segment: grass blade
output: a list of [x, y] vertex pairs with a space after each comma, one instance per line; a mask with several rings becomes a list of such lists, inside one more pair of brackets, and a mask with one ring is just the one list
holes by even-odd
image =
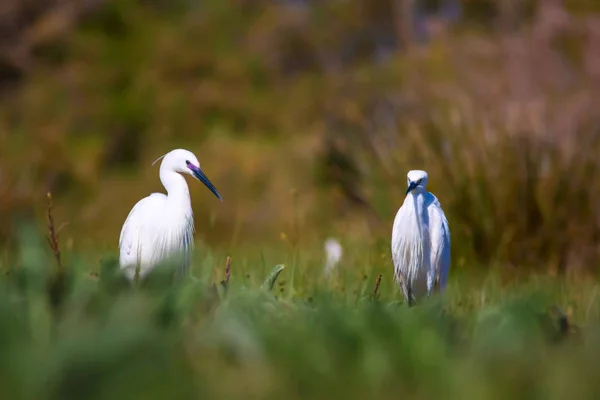
[[285, 267], [283, 264], [279, 264], [274, 267], [269, 274], [262, 285], [261, 286], [261, 290], [266, 290], [271, 291], [274, 286], [278, 276]]

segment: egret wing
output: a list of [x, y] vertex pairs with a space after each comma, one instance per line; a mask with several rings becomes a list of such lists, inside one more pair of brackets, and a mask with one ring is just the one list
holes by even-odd
[[[144, 231], [148, 229], [148, 222], [160, 214], [161, 207], [166, 199], [165, 194], [154, 193], [138, 202], [131, 210], [125, 222], [121, 231], [119, 243], [120, 253], [120, 258], [119, 262], [121, 267], [136, 266], [141, 262], [141, 246], [143, 242]], [[149, 247], [153, 244], [148, 243]]]
[[406, 219], [406, 209], [403, 205], [398, 211], [394, 220], [391, 244], [392, 261], [393, 261], [395, 277], [404, 295], [405, 299], [409, 300], [409, 287], [410, 283], [407, 275], [408, 271], [404, 270], [405, 266], [403, 265], [404, 255], [403, 249], [401, 249], [400, 236], [404, 227], [405, 223], [403, 225], [403, 219]]
[[435, 279], [441, 289], [445, 288], [450, 265], [450, 233], [448, 223], [444, 212], [438, 200], [434, 196], [434, 200], [428, 208], [429, 226], [431, 249], [431, 265], [434, 270], [435, 275]]

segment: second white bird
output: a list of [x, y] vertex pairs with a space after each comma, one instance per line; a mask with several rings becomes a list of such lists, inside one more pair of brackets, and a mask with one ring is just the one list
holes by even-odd
[[395, 277], [409, 305], [424, 294], [430, 295], [436, 286], [443, 291], [446, 285], [450, 264], [450, 233], [447, 220], [438, 200], [432, 193], [427, 192], [426, 187], [428, 176], [426, 172], [421, 170], [410, 170], [407, 175], [407, 184], [406, 197], [402, 206], [398, 211], [394, 221], [391, 246], [392, 258], [394, 266]]

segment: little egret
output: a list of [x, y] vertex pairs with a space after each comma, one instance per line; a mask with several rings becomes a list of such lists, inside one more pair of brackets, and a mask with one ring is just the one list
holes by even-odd
[[410, 170], [407, 175], [407, 184], [406, 197], [403, 204], [397, 213], [393, 225], [391, 246], [395, 277], [408, 304], [412, 305], [417, 298], [425, 293], [429, 296], [437, 284], [442, 292], [445, 287], [450, 265], [450, 233], [447, 220], [438, 200], [432, 193], [426, 191], [428, 176], [426, 172], [421, 170]]
[[189, 189], [183, 174], [191, 175], [206, 185], [216, 197], [222, 201], [221, 195], [203, 172], [195, 155], [189, 151], [182, 149], [176, 149], [157, 159], [152, 165], [163, 158], [160, 168], [160, 179], [168, 194], [158, 193], [153, 193], [139, 201], [131, 210], [122, 228], [119, 241], [120, 255], [119, 265], [129, 279], [133, 280], [139, 266], [139, 278], [143, 278], [158, 264], [169, 257], [177, 255], [183, 256], [183, 261], [176, 273], [180, 276], [184, 276], [189, 265], [191, 251], [193, 244], [194, 223], [190, 197]]

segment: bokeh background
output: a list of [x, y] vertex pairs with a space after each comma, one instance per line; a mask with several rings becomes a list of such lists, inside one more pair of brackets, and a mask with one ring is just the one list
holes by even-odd
[[221, 204], [201, 185], [190, 181], [199, 244], [220, 249], [287, 245], [322, 246], [325, 236], [339, 236], [344, 244], [363, 243], [387, 247], [395, 212], [402, 203], [408, 169], [427, 169], [430, 189], [440, 199], [450, 222], [453, 244], [453, 268], [496, 266], [506, 270], [535, 269], [560, 274], [598, 271], [600, 182], [600, 2], [589, 0], [439, 0], [435, 1], [365, 0], [312, 1], [308, 0], [3, 0], [0, 8], [0, 240], [6, 246], [14, 242], [14, 230], [30, 217], [44, 224], [46, 191], [53, 193], [56, 219], [70, 223], [61, 233], [67, 251], [116, 251], [120, 228], [133, 204], [151, 192], [163, 190], [153, 160], [174, 148], [187, 148], [197, 155], [204, 170], [225, 198]]

